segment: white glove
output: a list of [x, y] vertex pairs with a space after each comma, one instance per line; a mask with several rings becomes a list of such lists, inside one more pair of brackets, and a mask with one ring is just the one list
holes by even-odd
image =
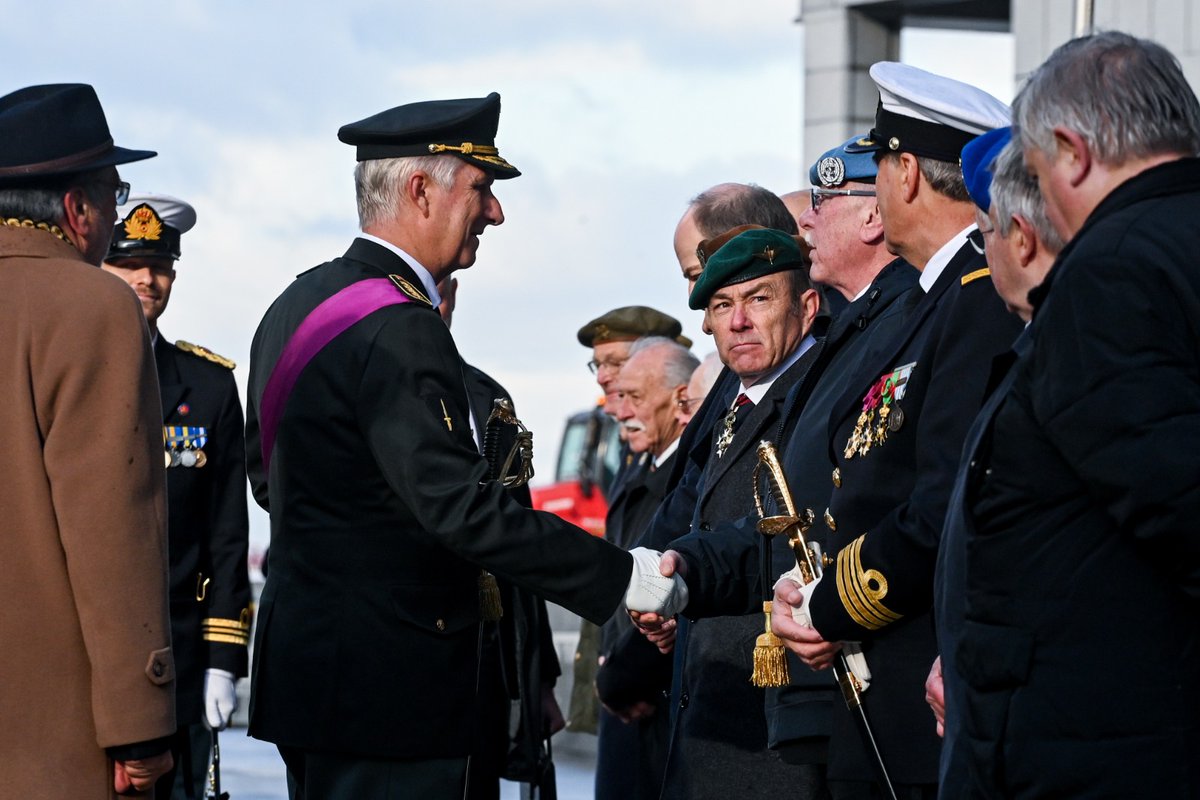
[[688, 590], [685, 582], [677, 573], [670, 578], [660, 575], [659, 566], [662, 554], [657, 551], [639, 547], [628, 551], [633, 558], [633, 567], [625, 601], [628, 610], [643, 613], [655, 613], [665, 618], [672, 617], [684, 609], [688, 602]]
[[204, 700], [205, 722], [210, 729], [220, 731], [227, 727], [237, 707], [237, 699], [235, 687], [235, 676], [228, 671], [210, 668], [206, 670], [204, 685]]
[[[795, 622], [806, 627], [813, 627], [808, 610], [811, 602], [812, 595], [823, 576], [819, 576], [808, 584], [804, 584], [798, 567], [795, 567], [781, 575], [778, 581], [790, 580], [797, 584], [804, 598], [803, 605], [799, 608], [792, 607], [792, 617]], [[842, 642], [842, 651], [850, 670], [858, 680], [862, 691], [866, 691], [870, 684], [872, 675], [859, 642]]]

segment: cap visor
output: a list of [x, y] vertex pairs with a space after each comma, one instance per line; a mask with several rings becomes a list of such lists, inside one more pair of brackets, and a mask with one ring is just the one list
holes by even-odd
[[868, 136], [857, 139], [852, 143], [847, 143], [844, 147], [845, 152], [850, 154], [872, 152], [884, 149], [884, 144]]

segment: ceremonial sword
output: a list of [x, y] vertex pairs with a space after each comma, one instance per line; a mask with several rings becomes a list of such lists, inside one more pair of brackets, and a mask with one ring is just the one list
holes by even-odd
[[[757, 525], [758, 532], [768, 536], [784, 533], [793, 552], [802, 582], [806, 585], [820, 577], [824, 569], [818, 545], [806, 541], [805, 534], [813, 523], [814, 515], [812, 509], [805, 509], [803, 515], [798, 514], [775, 447], [770, 441], [760, 441], [757, 450], [758, 459], [753, 474], [755, 505], [761, 519]], [[875, 740], [863, 702], [861, 685], [848, 664], [845, 653], [840, 650], [832, 666], [834, 676], [863, 740], [864, 747], [872, 755], [876, 776], [887, 798], [897, 800], [883, 757]], [[761, 481], [764, 477], [769, 494], [783, 514], [768, 516], [760, 489]], [[801, 622], [811, 626], [806, 612]]]

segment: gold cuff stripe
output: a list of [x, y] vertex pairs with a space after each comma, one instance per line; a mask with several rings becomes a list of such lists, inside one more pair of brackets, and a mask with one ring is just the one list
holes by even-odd
[[960, 284], [964, 286], [978, 279], [990, 276], [990, 269], [985, 267], [962, 276]]
[[217, 618], [206, 618], [202, 620], [202, 627], [224, 629], [235, 631], [248, 631], [250, 627], [249, 623], [240, 620]]
[[877, 630], [900, 620], [903, 616], [888, 609], [881, 601], [887, 595], [888, 587], [886, 578], [876, 570], [864, 570], [861, 561], [861, 549], [865, 534], [839, 552], [837, 560], [837, 583], [839, 596], [847, 612], [854, 622], [869, 630]]
[[249, 645], [249, 637], [246, 635], [236, 635], [210, 632], [204, 634], [203, 640], [209, 642], [222, 643], [243, 646]]

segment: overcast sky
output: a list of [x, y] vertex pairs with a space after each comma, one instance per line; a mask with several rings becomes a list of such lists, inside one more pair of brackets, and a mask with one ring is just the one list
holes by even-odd
[[[496, 186], [508, 221], [484, 233], [477, 265], [461, 273], [454, 335], [464, 357], [506, 384], [535, 439], [537, 483], [551, 479], [562, 421], [593, 402], [598, 393], [574, 333], [584, 322], [618, 305], [649, 304], [680, 318], [701, 356], [713, 349], [687, 304], [670, 239], [688, 199], [718, 181], [754, 182], [779, 193], [807, 187], [802, 155], [802, 27], [794, 22], [798, 0], [513, 0], [503, 3], [311, 2], [65, 2], [54, 5], [2, 0], [3, 93], [35, 83], [88, 82], [96, 87], [118, 145], [158, 150], [160, 157], [121, 169], [136, 190], [178, 195], [198, 208], [198, 226], [186, 236], [171, 305], [159, 326], [168, 337], [192, 340], [236, 360], [243, 388], [251, 336], [266, 307], [297, 273], [343, 253], [356, 231], [352, 175], [355, 152], [335, 139], [340, 125], [409, 101], [502, 93], [503, 105], [497, 144], [525, 176]], [[901, 60], [980, 84], [1006, 102], [1012, 98], [1012, 47], [1008, 35], [905, 32]], [[265, 518], [255, 513], [254, 539], [265, 541]]]

